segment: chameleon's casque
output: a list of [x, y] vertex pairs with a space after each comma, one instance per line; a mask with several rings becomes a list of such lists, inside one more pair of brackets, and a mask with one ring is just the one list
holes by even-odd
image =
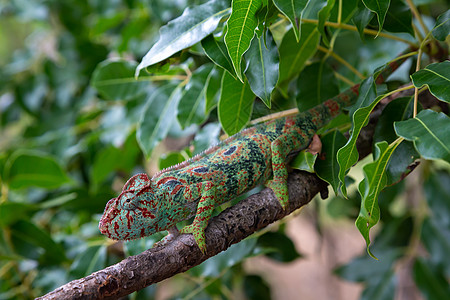
[[[187, 161], [173, 167], [163, 170], [150, 179], [144, 174], [135, 175], [125, 185], [120, 195], [108, 202], [99, 225], [100, 231], [108, 237], [118, 240], [130, 240], [150, 235], [163, 230], [169, 230], [166, 242], [177, 233], [176, 224], [195, 215], [193, 223], [181, 229], [181, 233], [192, 233], [200, 249], [205, 253], [206, 247], [204, 231], [215, 207], [234, 198], [258, 185], [263, 184], [272, 189], [283, 208], [287, 208], [288, 200], [287, 179], [288, 175], [286, 163], [291, 154], [306, 148], [318, 129], [341, 112], [342, 108], [351, 105], [357, 97], [359, 84], [351, 88], [326, 102], [298, 115], [274, 120], [246, 129]], [[398, 64], [393, 63], [385, 68], [376, 82], [380, 83]]]

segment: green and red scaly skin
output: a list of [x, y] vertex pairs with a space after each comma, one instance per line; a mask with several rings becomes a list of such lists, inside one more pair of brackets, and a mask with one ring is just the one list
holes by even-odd
[[[165, 239], [165, 243], [178, 233], [176, 227], [177, 223], [195, 216], [193, 223], [181, 229], [180, 233], [192, 233], [200, 249], [205, 253], [206, 247], [204, 232], [214, 208], [263, 183], [273, 190], [283, 209], [287, 207], [288, 200], [287, 179], [288, 175], [286, 164], [289, 154], [306, 148], [317, 130], [357, 99], [359, 84], [358, 84], [318, 106], [294, 116], [290, 116], [266, 122], [244, 130], [232, 136], [224, 141], [187, 161], [158, 173], [150, 179], [144, 174], [138, 174], [129, 179], [119, 196], [110, 200], [107, 204], [99, 225], [100, 231], [110, 238], [118, 240], [129, 240], [151, 235], [159, 231], [168, 230], [169, 234]], [[398, 61], [386, 67], [376, 80], [380, 84], [402, 62]]]

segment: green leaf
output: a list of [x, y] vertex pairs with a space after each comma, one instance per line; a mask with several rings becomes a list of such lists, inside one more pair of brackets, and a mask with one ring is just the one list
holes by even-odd
[[267, 283], [261, 276], [255, 275], [246, 275], [244, 278], [243, 282], [243, 286], [246, 298], [247, 299], [269, 300], [273, 299], [271, 297], [270, 287]]
[[137, 134], [136, 132], [138, 143], [148, 159], [150, 156], [154, 148], [160, 141], [166, 137], [169, 130], [176, 117], [178, 103], [181, 96], [181, 88], [173, 85], [164, 85], [153, 93], [151, 98], [148, 101], [145, 107], [138, 125]]
[[301, 24], [301, 18], [302, 12], [310, 0], [274, 0], [273, 2], [278, 9], [288, 18], [292, 25], [293, 31], [297, 42], [299, 41], [301, 33], [299, 29], [299, 24]]
[[220, 124], [216, 123], [208, 123], [208, 124], [201, 128], [196, 134], [194, 138], [194, 149], [193, 153], [194, 155], [198, 154], [202, 152], [211, 146], [216, 144], [219, 142], [219, 138], [221, 130]]
[[223, 70], [219, 69], [213, 68], [208, 76], [208, 77], [205, 84], [206, 86], [206, 96], [205, 94], [206, 99], [205, 110], [205, 114], [209, 113], [217, 106], [220, 96], [221, 81], [223, 76]]
[[92, 170], [92, 174], [91, 174], [94, 184], [98, 184], [104, 180], [117, 166], [120, 161], [122, 156], [120, 150], [114, 146], [110, 146], [99, 151], [98, 155], [96, 155], [93, 165]]
[[415, 282], [422, 293], [429, 299], [446, 299], [450, 293], [449, 285], [447, 279], [440, 273], [438, 269], [434, 268], [423, 258], [418, 257], [415, 262], [413, 268], [413, 277]]
[[415, 118], [404, 121], [394, 123], [395, 130], [398, 135], [408, 140], [413, 142], [416, 149], [425, 159], [442, 159], [450, 163], [450, 136], [448, 133], [448, 128], [450, 128], [450, 118], [443, 113], [438, 113], [427, 109], [420, 112]]
[[303, 23], [301, 26], [301, 35], [300, 40], [297, 44], [293, 30], [288, 31], [283, 38], [283, 39], [279, 48], [280, 58], [280, 72], [279, 83], [282, 83], [291, 79], [303, 69], [307, 60], [315, 54], [317, 50], [317, 46], [319, 42], [320, 36], [317, 26], [313, 24]]
[[182, 129], [186, 128], [193, 124], [201, 124], [206, 120], [208, 116], [205, 112], [206, 98], [206, 87], [205, 83], [213, 67], [212, 63], [202, 66], [194, 71], [188, 83], [184, 88], [183, 95], [179, 101], [177, 118]]
[[245, 127], [250, 119], [255, 96], [253, 93], [247, 80], [243, 83], [233, 78], [228, 72], [224, 72], [222, 82], [221, 93], [218, 108], [218, 112], [219, 120], [225, 132], [230, 136], [238, 132]]
[[[378, 119], [374, 134], [374, 143], [383, 141], [387, 141], [389, 143], [393, 142], [397, 137], [394, 128], [394, 122], [405, 120], [412, 117], [413, 109], [413, 97], [403, 97], [395, 99], [386, 105], [379, 119]], [[387, 185], [393, 184], [399, 181], [410, 172], [409, 166], [420, 156], [415, 150], [412, 142], [407, 141], [403, 141], [395, 150], [389, 163], [387, 169], [387, 178], [388, 180]]]
[[45, 153], [34, 151], [23, 151], [19, 150], [11, 155], [6, 164], [5, 173], [5, 179], [11, 189], [19, 189], [34, 186], [50, 189], [56, 188], [70, 181], [69, 178], [55, 158]]
[[333, 97], [339, 93], [339, 88], [335, 77], [331, 67], [323, 61], [320, 61], [307, 66], [300, 74], [297, 81], [298, 92], [297, 97], [297, 106], [300, 112], [303, 112]]
[[216, 40], [212, 34], [202, 40], [201, 44], [207, 56], [217, 65], [230, 73], [235, 78], [235, 74], [232, 62], [227, 50], [225, 43], [221, 41]]
[[8, 201], [0, 203], [0, 226], [5, 227], [21, 219], [28, 219], [27, 215], [32, 211], [36, 210], [36, 206], [26, 203], [10, 202]]
[[329, 18], [332, 10], [335, 4], [335, 0], [327, 0], [327, 2], [325, 6], [319, 11], [318, 16], [318, 29], [321, 35], [322, 39], [325, 45], [329, 46], [329, 42], [325, 30], [325, 23]]
[[364, 40], [365, 35], [364, 32], [365, 27], [367, 26], [373, 17], [374, 16], [373, 12], [368, 9], [363, 5], [359, 1], [358, 4], [358, 9], [354, 16], [353, 16], [352, 20], [356, 27], [357, 27], [361, 40]]
[[256, 247], [255, 252], [260, 252], [265, 253], [266, 256], [276, 261], [281, 262], [287, 263], [291, 262], [302, 256], [297, 252], [297, 251], [293, 242], [286, 235], [279, 232], [267, 232], [258, 238]]
[[312, 173], [314, 173], [314, 165], [316, 161], [316, 159], [318, 155], [316, 154], [312, 154], [311, 152], [307, 151], [302, 151], [297, 155], [296, 155], [294, 159], [289, 164], [292, 168], [305, 171]]
[[388, 11], [386, 17], [383, 29], [392, 32], [404, 32], [409, 33], [413, 38], [415, 35], [414, 30], [412, 26], [412, 14], [410, 8], [406, 4], [401, 1], [392, 1]]
[[129, 100], [145, 92], [146, 88], [150, 83], [144, 79], [138, 80], [134, 78], [134, 73], [137, 63], [131, 61], [119, 60], [106, 60], [98, 64], [92, 75], [91, 84], [101, 95], [106, 100]]
[[422, 87], [423, 85], [427, 85], [430, 91], [434, 96], [443, 101], [450, 103], [450, 61], [447, 60], [443, 62], [431, 64], [425, 68], [411, 75], [412, 80], [414, 85], [418, 88]]
[[[359, 155], [356, 148], [356, 141], [362, 128], [368, 124], [371, 111], [385, 95], [380, 95], [368, 106], [358, 108], [352, 116], [352, 125], [350, 138], [344, 146], [337, 152], [337, 159], [340, 167], [339, 172], [339, 179], [342, 184], [341, 189], [342, 194], [347, 198], [347, 192], [345, 184], [344, 185], [345, 176], [350, 168], [358, 161]], [[358, 102], [363, 103], [367, 103], [371, 97], [375, 96], [373, 93], [373, 78], [371, 81], [370, 77], [361, 84]], [[351, 110], [356, 108], [355, 106]]]
[[379, 32], [383, 28], [384, 20], [390, 4], [390, 0], [362, 0], [362, 1], [367, 8], [372, 11], [376, 13], [379, 25]]
[[446, 12], [440, 15], [437, 19], [436, 24], [432, 31], [433, 36], [438, 40], [443, 41], [447, 38], [450, 33], [450, 10], [447, 10]]
[[256, 13], [262, 5], [262, 0], [240, 0], [232, 2], [232, 12], [227, 24], [227, 32], [225, 36], [225, 41], [233, 66], [238, 78], [243, 82], [241, 65], [242, 57], [249, 47], [252, 39], [253, 39], [255, 30], [258, 24], [258, 20], [256, 17]]
[[317, 176], [331, 185], [336, 195], [337, 195], [339, 184], [339, 165], [337, 161], [337, 153], [340, 148], [345, 145], [346, 141], [347, 141], [343, 134], [337, 130], [335, 130], [321, 137], [322, 147], [321, 155], [319, 157], [314, 166]]
[[180, 152], [172, 152], [170, 153], [163, 153], [159, 159], [159, 170], [162, 170], [180, 163], [186, 160], [187, 158]]
[[70, 271], [71, 275], [78, 278], [86, 276], [94, 272], [104, 268], [106, 266], [107, 250], [106, 245], [95, 245], [89, 247], [83, 251], [80, 252], [74, 260], [71, 266]]
[[160, 38], [152, 47], [144, 57], [136, 69], [136, 77], [140, 70], [159, 62], [171, 56], [177, 52], [195, 44], [213, 32], [217, 27], [222, 18], [229, 14], [229, 0], [213, 0], [201, 5], [186, 8], [181, 16], [171, 21], [160, 29]]
[[368, 164], [363, 167], [364, 173], [364, 178], [359, 185], [359, 191], [362, 197], [361, 202], [361, 207], [359, 215], [355, 223], [360, 232], [366, 240], [368, 254], [375, 258], [369, 249], [370, 243], [369, 231], [373, 226], [377, 224], [380, 218], [380, 210], [378, 204], [378, 197], [380, 193], [386, 185], [387, 181], [386, 171], [386, 167], [393, 152], [398, 145], [399, 141], [395, 142], [389, 145], [385, 141], [375, 144], [375, 155], [374, 162]]
[[256, 96], [257, 96], [265, 103], [267, 107], [271, 108], [271, 94], [275, 87], [278, 80], [279, 72], [279, 56], [277, 47], [269, 30], [267, 31], [265, 37], [255, 37], [252, 42], [246, 54], [245, 53], [246, 67], [245, 74], [252, 90]]
[[44, 263], [49, 264], [58, 264], [66, 259], [65, 253], [62, 247], [54, 241], [48, 233], [27, 220], [20, 220], [11, 226], [11, 234], [15, 237], [26, 243], [35, 247], [41, 248], [45, 251], [42, 255], [40, 259], [42, 259]]

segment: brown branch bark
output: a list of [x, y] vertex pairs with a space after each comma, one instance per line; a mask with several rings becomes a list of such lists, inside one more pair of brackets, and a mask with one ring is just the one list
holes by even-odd
[[[71, 282], [37, 299], [45, 300], [56, 299], [116, 299], [168, 278], [178, 273], [184, 272], [221, 252], [255, 232], [280, 219], [310, 202], [317, 193], [321, 192], [323, 196], [327, 197], [327, 184], [314, 175], [304, 172], [292, 172], [288, 179], [288, 183], [290, 199], [288, 209], [283, 211], [272, 190], [267, 188], [241, 201], [237, 204], [227, 209], [211, 220], [206, 230], [207, 254], [203, 255], [196, 245], [192, 235], [180, 235], [171, 243], [163, 247], [149, 249], [138, 255], [129, 257], [118, 263], [80, 279]], [[357, 142], [358, 151], [361, 158], [372, 152], [372, 138], [376, 122], [383, 104], [375, 109], [370, 122], [362, 131]]]

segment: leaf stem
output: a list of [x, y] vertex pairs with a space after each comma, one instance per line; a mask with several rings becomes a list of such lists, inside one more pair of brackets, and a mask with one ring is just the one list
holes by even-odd
[[428, 33], [428, 29], [423, 20], [420, 14], [417, 9], [417, 7], [413, 4], [412, 0], [406, 0], [407, 3], [415, 17], [418, 21], [422, 28], [425, 34]]
[[[378, 31], [365, 28], [364, 29], [364, 33], [375, 36], [379, 36], [403, 42], [411, 46], [416, 47], [418, 46], [413, 42], [387, 33], [381, 32], [378, 33]], [[325, 21], [325, 26], [329, 26], [335, 28], [340, 28], [357, 32], [359, 30], [354, 26], [346, 24], [340, 24], [332, 22], [327, 21], [326, 23]], [[318, 20], [310, 19], [302, 19], [302, 22], [307, 23], [318, 24]]]
[[332, 56], [334, 58], [339, 62], [345, 66], [361, 79], [364, 79], [365, 77], [364, 75], [359, 72], [359, 71], [337, 54], [330, 49], [328, 49], [319, 45], [317, 46], [318, 50], [328, 54]]

